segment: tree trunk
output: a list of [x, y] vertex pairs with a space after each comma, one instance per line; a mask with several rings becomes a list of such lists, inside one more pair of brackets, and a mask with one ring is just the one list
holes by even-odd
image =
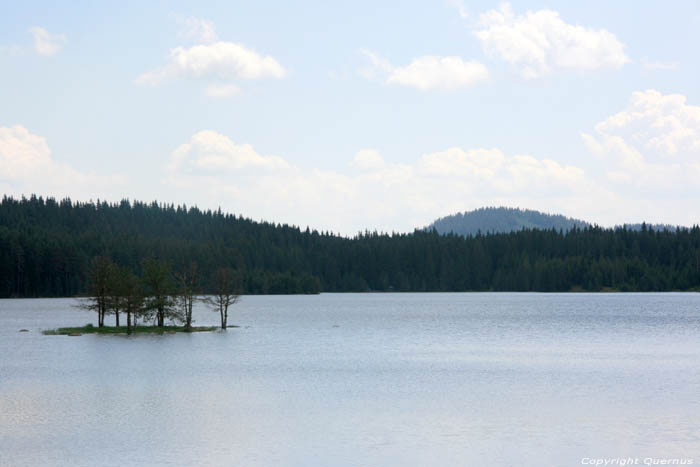
[[185, 312], [186, 316], [185, 328], [188, 330], [192, 329], [191, 328], [192, 318], [192, 302], [187, 296], [185, 299], [186, 308]]
[[131, 312], [127, 311], [127, 334], [131, 334]]
[[119, 311], [117, 310], [115, 310], [115, 319], [116, 327], [118, 327], [120, 326]]

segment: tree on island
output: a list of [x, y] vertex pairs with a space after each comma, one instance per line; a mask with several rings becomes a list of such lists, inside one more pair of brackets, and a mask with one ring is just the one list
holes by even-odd
[[113, 286], [116, 291], [115, 295], [118, 305], [115, 309], [116, 317], [116, 326], [119, 327], [119, 322], [118, 315], [119, 311], [126, 313], [127, 319], [127, 334], [130, 334], [136, 327], [138, 317], [144, 313], [144, 309], [145, 299], [140, 279], [129, 269], [125, 267], [116, 267], [114, 277]]
[[106, 295], [106, 313], [115, 315], [115, 323], [116, 327], [120, 327], [120, 313], [124, 307], [125, 294], [124, 287], [122, 283], [122, 268], [114, 264], [112, 264], [109, 269], [108, 276], [108, 281]]
[[191, 329], [192, 323], [192, 318], [193, 306], [195, 299], [198, 286], [198, 280], [197, 263], [192, 262], [186, 264], [176, 276], [178, 284], [178, 290], [177, 301], [180, 308], [180, 313], [184, 320], [185, 330]]
[[[185, 323], [183, 327], [171, 326], [169, 330], [189, 332], [215, 329], [211, 327], [193, 327], [193, 307], [199, 293], [200, 277], [196, 263], [192, 262], [183, 267], [177, 274], [173, 274], [171, 266], [167, 261], [150, 258], [142, 262], [142, 276], [137, 276], [128, 266], [119, 266], [106, 256], [97, 256], [91, 261], [89, 281], [91, 296], [82, 300], [78, 307], [98, 312], [99, 333], [122, 332], [120, 317], [122, 313], [126, 314], [126, 333], [138, 332], [137, 325], [139, 318], [146, 320], [153, 319], [154, 325], [164, 332], [166, 320]], [[73, 328], [62, 328], [52, 333], [64, 334], [69, 333], [94, 332], [91, 325], [81, 329]], [[115, 314], [115, 328], [104, 327], [105, 314]], [[231, 295], [226, 306], [235, 302], [235, 296]], [[225, 273], [222, 277], [233, 277]], [[223, 285], [229, 287], [225, 279]]]
[[240, 294], [240, 288], [237, 276], [233, 269], [229, 267], [217, 268], [213, 276], [212, 282], [215, 287], [215, 292], [213, 295], [204, 297], [202, 300], [209, 308], [220, 313], [221, 323], [221, 328], [225, 330], [227, 327], [228, 309], [238, 301]]
[[91, 296], [86, 299], [78, 307], [98, 312], [98, 327], [104, 327], [104, 318], [109, 309], [110, 284], [115, 266], [111, 259], [105, 256], [96, 256], [91, 262], [89, 270], [89, 291]]
[[146, 312], [154, 314], [158, 327], [164, 327], [166, 318], [182, 321], [182, 317], [178, 312], [176, 308], [176, 303], [173, 297], [175, 288], [173, 284], [170, 264], [163, 260], [157, 260], [152, 258], [144, 261], [143, 266], [143, 280], [147, 297], [145, 303], [145, 308]]

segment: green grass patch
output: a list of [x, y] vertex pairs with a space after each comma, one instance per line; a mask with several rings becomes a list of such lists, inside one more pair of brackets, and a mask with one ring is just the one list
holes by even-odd
[[[80, 327], [67, 327], [43, 331], [43, 335], [71, 335], [75, 336], [85, 334], [128, 334], [126, 326], [116, 327], [112, 326], [96, 327], [90, 324]], [[184, 326], [174, 326], [173, 325], [160, 327], [156, 326], [139, 326], [131, 329], [131, 334], [166, 334], [182, 332], [209, 332], [218, 330], [221, 327], [211, 326], [194, 326], [187, 330]]]

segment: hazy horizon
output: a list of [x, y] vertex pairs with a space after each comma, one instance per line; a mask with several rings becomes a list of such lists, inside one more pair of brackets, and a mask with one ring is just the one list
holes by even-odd
[[700, 69], [693, 46], [700, 38], [700, 4], [690, 1], [667, 4], [630, 4], [514, 1], [510, 3], [451, 1], [377, 5], [370, 1], [344, 5], [309, 2], [299, 5], [203, 3], [54, 5], [46, 2], [6, 3], [0, 25], [0, 193], [117, 202], [125, 198], [219, 209], [254, 219], [350, 234], [365, 230], [408, 232], [444, 216], [488, 206], [508, 206], [562, 215], [609, 227], [626, 223], [697, 225], [695, 201], [700, 195]]

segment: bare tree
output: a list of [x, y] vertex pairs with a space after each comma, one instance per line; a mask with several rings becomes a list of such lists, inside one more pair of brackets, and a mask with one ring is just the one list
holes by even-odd
[[206, 296], [202, 300], [209, 308], [220, 313], [221, 321], [221, 328], [225, 330], [227, 327], [228, 309], [237, 302], [240, 296], [240, 289], [238, 279], [233, 269], [228, 267], [217, 269], [214, 274], [213, 280], [215, 287], [215, 291], [214, 295]]
[[197, 266], [195, 262], [191, 262], [183, 267], [181, 271], [175, 276], [179, 287], [177, 299], [179, 305], [181, 309], [181, 313], [184, 318], [185, 329], [190, 331], [192, 323], [192, 315], [193, 305], [198, 284], [198, 279]]

